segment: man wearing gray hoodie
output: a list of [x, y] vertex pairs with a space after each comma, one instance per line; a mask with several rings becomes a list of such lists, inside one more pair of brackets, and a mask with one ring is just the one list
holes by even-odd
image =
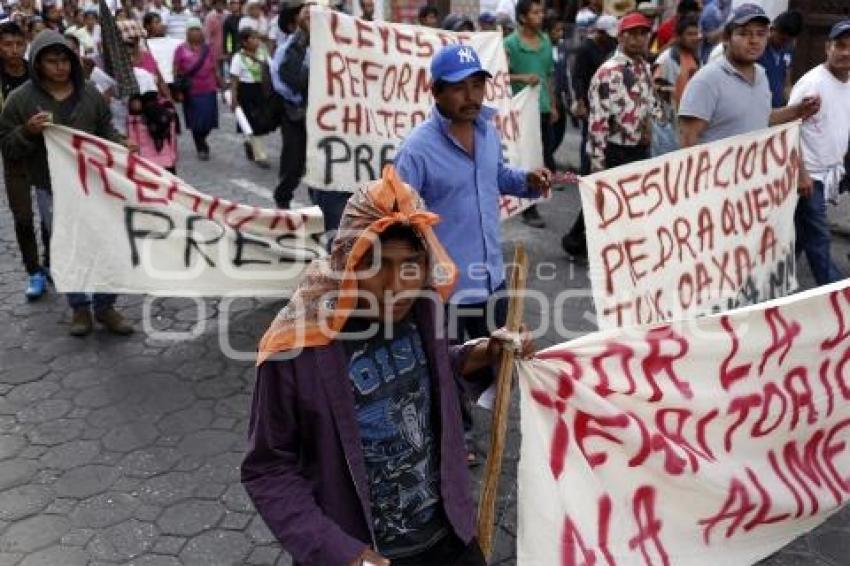
[[[47, 153], [42, 133], [46, 126], [51, 123], [67, 126], [118, 143], [125, 143], [126, 139], [113, 128], [108, 104], [93, 84], [86, 82], [80, 61], [62, 35], [52, 30], [43, 30], [32, 42], [30, 53], [30, 79], [13, 92], [5, 102], [0, 119], [0, 148], [7, 157], [24, 161], [31, 183], [35, 186], [40, 211], [50, 226], [52, 213], [52, 195]], [[114, 307], [116, 294], [102, 294], [68, 293], [67, 298], [73, 312], [70, 334], [74, 336], [85, 336], [93, 330], [92, 308], [97, 320], [114, 334], [129, 335], [134, 329]]]

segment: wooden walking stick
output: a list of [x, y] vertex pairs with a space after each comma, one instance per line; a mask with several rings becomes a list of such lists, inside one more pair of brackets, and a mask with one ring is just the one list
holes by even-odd
[[[490, 557], [493, 545], [495, 504], [502, 465], [502, 460], [506, 436], [514, 366], [514, 351], [505, 348], [501, 354], [496, 384], [497, 389], [491, 424], [490, 449], [487, 457], [478, 510], [478, 540], [486, 559]], [[506, 326], [509, 331], [518, 332], [522, 321], [524, 304], [522, 295], [526, 285], [528, 257], [522, 244], [516, 244], [514, 258], [509, 270], [508, 287], [510, 292]]]

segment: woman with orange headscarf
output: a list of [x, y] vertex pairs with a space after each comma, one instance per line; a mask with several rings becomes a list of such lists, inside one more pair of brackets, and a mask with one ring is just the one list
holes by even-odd
[[[446, 339], [443, 300], [451, 293], [458, 271], [431, 230], [440, 218], [426, 210], [420, 198], [388, 168], [382, 179], [354, 193], [347, 204], [330, 258], [313, 263], [302, 283], [261, 340], [249, 435], [249, 449], [242, 466], [242, 481], [263, 519], [296, 562], [310, 565], [389, 564], [486, 564], [474, 536], [474, 514], [454, 374], [462, 375], [472, 390], [483, 391], [491, 379], [489, 368], [498, 358], [503, 341], [490, 337], [450, 348]], [[523, 353], [529, 354], [533, 348], [527, 337], [520, 341]]]

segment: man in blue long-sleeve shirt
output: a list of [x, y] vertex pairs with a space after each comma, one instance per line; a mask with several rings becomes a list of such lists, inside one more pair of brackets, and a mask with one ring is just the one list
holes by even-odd
[[[495, 109], [483, 106], [484, 89], [489, 73], [483, 68], [475, 51], [470, 46], [450, 45], [435, 54], [431, 64], [432, 92], [436, 103], [429, 118], [413, 130], [400, 148], [395, 160], [396, 168], [402, 179], [420, 193], [429, 209], [444, 219], [434, 230], [461, 272], [459, 282], [451, 299], [452, 314], [459, 314], [458, 321], [450, 329], [459, 334], [448, 338], [458, 340], [489, 335], [485, 310], [492, 295], [504, 286], [504, 268], [501, 248], [499, 198], [502, 194], [533, 198], [542, 193], [548, 193], [550, 173], [544, 169], [532, 172], [508, 166], [504, 163], [499, 135], [492, 121]], [[500, 327], [504, 322], [504, 307], [497, 308], [496, 301], [490, 301], [490, 308], [496, 308], [495, 323]]]
[[[492, 121], [495, 110], [483, 106], [485, 84], [490, 75], [481, 65], [478, 55], [470, 46], [450, 45], [437, 52], [431, 62], [432, 93], [436, 103], [428, 119], [413, 130], [400, 148], [395, 160], [396, 169], [403, 180], [420, 193], [428, 208], [442, 217], [443, 221], [435, 227], [435, 233], [457, 266], [460, 276], [448, 306], [448, 339], [455, 342], [486, 336], [505, 323], [508, 301], [493, 294], [504, 288], [504, 268], [501, 246], [499, 196], [503, 194], [525, 197], [548, 194], [550, 174], [546, 169], [532, 172], [510, 167], [504, 163], [499, 135]], [[467, 399], [460, 393], [464, 428], [468, 435], [472, 428], [472, 416]], [[474, 465], [476, 457], [467, 438], [467, 458], [470, 465]]]

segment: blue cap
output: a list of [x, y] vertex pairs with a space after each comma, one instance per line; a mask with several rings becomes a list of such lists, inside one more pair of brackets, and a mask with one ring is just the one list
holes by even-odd
[[704, 33], [710, 33], [718, 30], [723, 27], [723, 18], [719, 7], [715, 4], [709, 4], [704, 8], [699, 20], [699, 28]]
[[738, 6], [732, 10], [728, 22], [737, 26], [742, 26], [756, 20], [760, 20], [769, 25], [771, 21], [762, 7], [752, 3], [746, 3]]
[[850, 33], [850, 18], [837, 23], [832, 27], [828, 37], [830, 41], [838, 39], [841, 36], [845, 34]]
[[489, 11], [484, 11], [479, 15], [478, 19], [479, 23], [488, 24], [495, 24], [497, 20], [495, 14]]
[[432, 59], [430, 68], [432, 81], [442, 81], [450, 83], [459, 82], [476, 73], [484, 73], [488, 78], [493, 76], [482, 67], [478, 55], [472, 47], [467, 45], [452, 44], [444, 47], [436, 53]]

